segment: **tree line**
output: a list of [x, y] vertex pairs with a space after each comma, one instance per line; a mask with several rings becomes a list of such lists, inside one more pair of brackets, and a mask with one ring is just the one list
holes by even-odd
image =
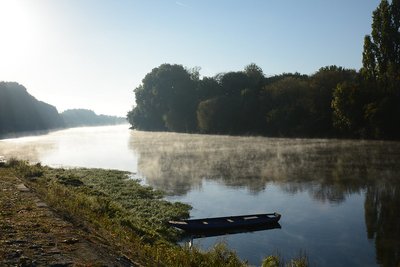
[[63, 120], [66, 127], [94, 126], [109, 125], [114, 125], [127, 123], [126, 118], [114, 116], [100, 114], [100, 115], [96, 114], [94, 111], [86, 109], [70, 109], [64, 111], [60, 114]]
[[177, 64], [163, 64], [155, 68], [143, 78], [141, 85], [135, 88], [136, 105], [128, 114], [128, 119], [134, 129], [152, 131], [168, 131], [213, 134], [284, 136], [289, 137], [336, 137], [357, 138], [400, 139], [400, 36], [399, 32], [400, 20], [400, 0], [390, 2], [383, 0], [373, 13], [372, 34], [365, 37], [363, 55], [363, 67], [358, 71], [336, 66], [323, 67], [310, 76], [297, 73], [287, 73], [266, 77], [261, 68], [255, 64], [248, 65], [241, 71], [234, 71], [218, 74], [212, 77], [200, 77], [199, 68], [189, 69]]
[[28, 93], [25, 87], [15, 82], [0, 82], [0, 137], [13, 133], [23, 132], [40, 131], [58, 128], [62, 128], [64, 125], [60, 116], [55, 107], [44, 102], [38, 100]]
[[110, 125], [126, 123], [126, 118], [95, 114], [92, 110], [81, 109], [67, 110], [59, 114], [56, 107], [38, 100], [27, 92], [25, 87], [15, 82], [0, 82], [0, 138], [9, 137], [26, 132], [45, 132], [52, 129], [59, 129], [69, 127], [104, 125]]

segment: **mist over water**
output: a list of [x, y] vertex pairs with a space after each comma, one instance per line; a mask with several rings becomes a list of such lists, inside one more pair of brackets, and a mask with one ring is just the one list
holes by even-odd
[[252, 264], [259, 264], [264, 256], [278, 252], [286, 258], [296, 257], [301, 250], [306, 253], [312, 265], [325, 266], [396, 266], [400, 262], [400, 143], [393, 142], [310, 139], [289, 139], [254, 137], [239, 137], [131, 131], [125, 126], [78, 128], [55, 132], [42, 136], [4, 140], [0, 140], [0, 155], [16, 157], [55, 166], [73, 166], [109, 168], [127, 170], [135, 173], [134, 177], [143, 179], [145, 183], [167, 192], [167, 200], [187, 202], [193, 206], [191, 216], [195, 218], [277, 211], [282, 214], [281, 229], [214, 237], [195, 239], [196, 244], [206, 249], [221, 241], [225, 242], [241, 256]]
[[304, 139], [287, 139], [256, 137], [241, 137], [198, 135], [167, 133], [156, 133], [134, 132], [130, 137], [130, 148], [139, 154], [138, 169], [149, 183], [165, 190], [172, 195], [185, 194], [194, 187], [199, 187], [204, 179], [219, 180], [229, 187], [245, 187], [255, 194], [264, 190], [267, 183], [274, 182], [280, 184], [283, 190], [293, 193], [307, 189], [313, 197], [322, 201], [340, 202], [345, 199], [346, 195], [354, 193], [366, 188], [368, 184], [375, 183], [377, 176], [387, 182], [400, 173], [400, 143], [390, 142]]
[[77, 167], [84, 167], [103, 168], [118, 169], [136, 172], [137, 168], [136, 164], [137, 160], [137, 156], [131, 151], [127, 149], [127, 144], [130, 133], [128, 125], [119, 125], [116, 126], [82, 127], [52, 132], [46, 135], [24, 137], [20, 138], [0, 140], [0, 155], [37, 162], [47, 165], [54, 166]]
[[191, 216], [196, 218], [227, 215], [277, 211], [283, 214], [281, 221], [282, 229], [214, 238], [197, 239], [195, 243], [205, 248], [211, 247], [216, 241], [226, 241], [242, 257], [257, 265], [265, 255], [278, 251], [282, 255], [289, 258], [294, 257], [301, 251], [305, 251], [311, 262], [320, 266], [374, 266], [378, 264], [385, 266], [395, 266], [399, 261], [400, 235], [400, 144], [396, 142], [272, 138], [193, 135], [170, 133], [154, 133], [134, 132], [131, 136], [130, 147], [139, 154], [138, 168], [149, 184], [167, 191], [170, 195], [170, 200], [187, 202], [194, 206]]

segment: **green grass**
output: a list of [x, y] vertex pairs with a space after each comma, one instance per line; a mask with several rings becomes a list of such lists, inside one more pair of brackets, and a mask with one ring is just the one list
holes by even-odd
[[288, 262], [286, 262], [284, 258], [283, 258], [279, 255], [272, 255], [265, 258], [262, 263], [262, 267], [305, 267], [309, 266], [308, 256], [304, 253], [300, 252], [299, 256], [297, 258], [293, 259]]
[[106, 215], [123, 226], [131, 228], [136, 231], [141, 233], [142, 237], [150, 240], [154, 240], [165, 239], [169, 241], [174, 241], [177, 237], [177, 231], [167, 225], [167, 221], [182, 218], [189, 218], [190, 206], [180, 203], [173, 203], [163, 200], [163, 193], [146, 186], [141, 186], [137, 180], [130, 179], [127, 172], [113, 170], [91, 169], [47, 169], [45, 176], [55, 177], [55, 181], [61, 183], [71, 190], [76, 194], [83, 194], [95, 199], [97, 204], [93, 204], [92, 208], [98, 213]]
[[101, 236], [113, 244], [115, 248], [144, 266], [247, 266], [235, 254], [223, 245], [218, 245], [210, 251], [204, 252], [196, 248], [180, 247], [174, 243], [179, 236], [178, 231], [166, 224], [168, 220], [189, 217], [190, 206], [182, 203], [171, 203], [163, 200], [163, 193], [146, 186], [140, 185], [138, 181], [130, 179], [127, 172], [97, 169], [55, 169], [38, 164], [30, 165], [22, 161], [11, 160], [7, 165], [16, 171], [19, 177], [23, 178], [29, 187], [33, 188], [43, 200], [67, 220], [84, 229], [91, 234]]
[[[179, 232], [166, 224], [170, 220], [189, 217], [190, 206], [182, 203], [173, 203], [165, 201], [163, 192], [159, 191], [147, 186], [140, 185], [138, 181], [129, 178], [129, 173], [115, 170], [91, 169], [80, 168], [74, 169], [50, 168], [39, 164], [31, 165], [23, 161], [9, 160], [6, 166], [14, 170], [24, 181], [29, 187], [36, 191], [41, 198], [67, 220], [87, 231], [91, 235], [100, 236], [107, 240], [119, 251], [143, 266], [247, 266], [246, 262], [239, 259], [235, 252], [231, 251], [223, 244], [219, 244], [209, 251], [202, 251], [198, 248], [180, 247], [175, 242], [179, 237]], [[264, 262], [264, 266], [283, 266], [279, 260], [277, 265], [271, 265], [269, 256]], [[303, 266], [300, 261], [291, 261], [292, 266]]]

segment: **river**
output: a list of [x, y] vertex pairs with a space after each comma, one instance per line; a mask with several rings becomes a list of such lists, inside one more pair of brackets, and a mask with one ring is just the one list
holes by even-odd
[[341, 140], [269, 138], [259, 137], [240, 137], [131, 131], [127, 125], [117, 126], [76, 128], [53, 132], [47, 135], [0, 140], [0, 156], [15, 157], [54, 166], [111, 168], [131, 171], [134, 177], [155, 188], [165, 190], [168, 200], [185, 202], [193, 206], [191, 216], [195, 218], [273, 212], [283, 214], [280, 222], [281, 228], [219, 236], [193, 239], [195, 245], [208, 249], [218, 242], [224, 242], [250, 264], [259, 265], [266, 255], [278, 254], [287, 260], [304, 253], [312, 266], [398, 266], [400, 262], [400, 142]]

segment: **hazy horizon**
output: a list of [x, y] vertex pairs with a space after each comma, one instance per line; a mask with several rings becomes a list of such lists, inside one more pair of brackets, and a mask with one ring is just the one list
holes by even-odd
[[255, 63], [262, 68], [266, 76], [290, 72], [310, 74], [327, 65], [335, 65], [358, 70], [362, 64], [363, 37], [371, 32], [372, 13], [380, 1], [344, 0], [329, 2], [315, 0], [303, 2], [293, 0], [284, 2], [258, 1], [204, 1], [198, 2], [193, 0], [167, 1], [154, 0], [150, 1], [62, 0], [0, 0], [0, 32], [3, 40], [0, 45], [0, 81], [15, 81], [26, 87], [28, 92], [40, 100], [56, 106], [59, 112], [69, 109], [80, 108], [90, 109], [99, 114], [125, 116], [134, 103], [133, 89], [139, 85], [146, 74], [162, 63], [177, 63], [189, 68], [199, 66], [203, 76], [212, 76], [221, 72], [241, 70], [250, 63]]

